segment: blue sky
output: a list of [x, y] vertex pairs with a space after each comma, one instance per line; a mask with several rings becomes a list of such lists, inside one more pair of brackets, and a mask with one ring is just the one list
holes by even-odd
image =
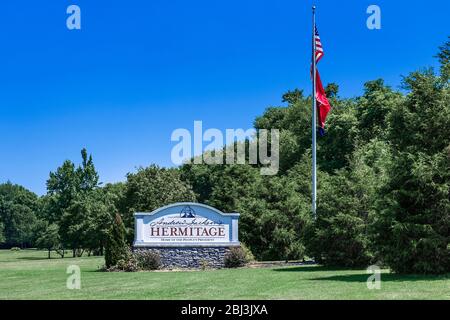
[[[311, 31], [311, 1], [217, 0], [130, 0], [126, 1], [86, 0], [46, 0], [24, 1], [2, 1], [0, 8], [0, 182], [10, 180], [41, 194], [45, 194], [45, 182], [49, 173], [67, 159], [79, 162], [80, 150], [85, 147], [92, 153], [103, 182], [124, 181], [126, 172], [154, 163], [171, 167], [170, 152], [175, 143], [170, 141], [172, 131], [177, 128], [192, 129], [194, 120], [202, 120], [205, 128], [251, 128], [255, 117], [272, 105], [279, 105], [282, 92], [299, 87], [310, 93], [309, 74]], [[398, 87], [402, 75], [425, 66], [436, 66], [434, 55], [450, 33], [448, 18], [449, 0], [425, 1], [346, 0], [342, 1], [318, 0], [318, 25], [326, 55], [320, 64], [323, 82], [338, 82], [342, 96], [350, 97], [360, 94], [365, 81], [383, 77], [391, 86]], [[366, 8], [373, 3], [379, 5], [382, 11], [382, 29], [374, 31], [366, 28]], [[66, 27], [66, 9], [71, 3], [81, 7], [82, 29], [69, 31]]]

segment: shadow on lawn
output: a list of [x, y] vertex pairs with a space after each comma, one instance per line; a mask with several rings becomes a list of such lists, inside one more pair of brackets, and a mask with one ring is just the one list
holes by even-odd
[[[423, 281], [427, 281], [450, 280], [450, 274], [444, 275], [435, 276], [431, 275], [402, 275], [390, 273], [382, 273], [381, 276], [382, 281], [399, 282], [404, 282]], [[369, 273], [360, 273], [356, 274], [336, 275], [329, 276], [317, 277], [309, 279], [307, 280], [318, 281], [331, 281], [354, 282], [365, 283], [371, 274]], [[307, 267], [284, 268], [280, 269], [273, 269], [273, 271], [280, 272], [314, 272], [333, 271], [337, 272], [342, 271], [360, 271], [355, 269], [343, 268], [337, 268], [318, 266], [309, 266]]]
[[315, 265], [317, 266], [304, 266], [285, 268], [277, 268], [273, 269], [273, 271], [282, 272], [311, 272], [332, 271], [351, 271], [353, 270], [348, 268], [330, 267], [321, 266]]
[[49, 259], [47, 257], [43, 258], [45, 257], [18, 257], [15, 259], [20, 260], [26, 260], [33, 261], [44, 260], [48, 261], [57, 259], [59, 258], [55, 258]]
[[59, 257], [51, 257], [51, 259], [48, 259], [48, 257], [18, 257], [15, 259], [20, 260], [39, 261], [43, 261], [62, 260], [76, 259], [78, 258], [73, 258], [72, 256], [63, 258]]
[[[381, 280], [384, 282], [404, 282], [427, 281], [431, 281], [446, 280], [450, 279], [448, 275], [441, 276], [409, 275], [388, 274], [384, 273], [385, 274], [381, 274]], [[309, 280], [320, 281], [333, 281], [352, 282], [356, 282], [363, 283], [367, 282], [368, 278], [372, 274], [355, 274], [351, 275], [340, 275], [325, 277], [318, 277]]]

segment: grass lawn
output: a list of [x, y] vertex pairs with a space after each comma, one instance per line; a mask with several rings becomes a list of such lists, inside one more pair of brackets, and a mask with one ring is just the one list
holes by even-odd
[[[390, 274], [388, 270], [382, 270], [382, 290], [368, 290], [366, 284], [368, 276], [365, 270], [341, 270], [329, 269], [318, 266], [310, 266], [278, 268], [197, 271], [177, 272], [157, 272], [111, 273], [98, 271], [105, 261], [100, 257], [66, 258], [62, 259], [55, 257], [48, 261], [46, 251], [24, 250], [15, 253], [8, 250], [0, 250], [0, 299], [183, 299], [338, 299], [450, 299], [450, 275], [437, 277], [431, 276], [401, 276]], [[66, 268], [70, 265], [78, 265], [81, 269], [81, 290], [66, 289]]]

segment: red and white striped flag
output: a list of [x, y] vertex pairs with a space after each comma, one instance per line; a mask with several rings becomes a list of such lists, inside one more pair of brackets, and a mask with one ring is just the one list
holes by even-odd
[[319, 33], [316, 25], [315, 30], [315, 40], [316, 50], [315, 54], [316, 58], [316, 63], [317, 63], [323, 58], [324, 54], [324, 52], [323, 47], [321, 42]]

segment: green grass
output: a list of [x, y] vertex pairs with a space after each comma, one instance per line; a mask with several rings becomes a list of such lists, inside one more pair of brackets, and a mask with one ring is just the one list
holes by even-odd
[[[188, 299], [400, 299], [450, 299], [450, 276], [401, 276], [392, 274], [383, 269], [381, 290], [368, 290], [366, 285], [367, 275], [365, 270], [338, 270], [315, 266], [262, 269], [213, 270], [207, 271], [114, 273], [98, 271], [105, 261], [100, 257], [66, 258], [62, 259], [55, 257], [48, 261], [46, 251], [24, 250], [15, 253], [8, 250], [0, 250], [0, 299]], [[81, 290], [66, 289], [66, 268], [70, 265], [78, 265], [81, 269]]]

